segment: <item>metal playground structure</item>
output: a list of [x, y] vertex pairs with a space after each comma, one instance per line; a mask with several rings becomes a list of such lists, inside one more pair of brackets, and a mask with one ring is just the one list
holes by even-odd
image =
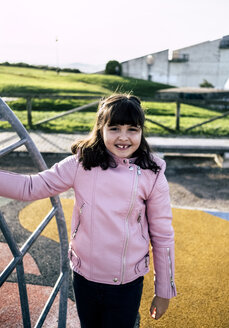
[[[16, 268], [23, 324], [24, 328], [31, 328], [31, 323], [28, 298], [24, 271], [23, 258], [30, 248], [35, 242], [49, 222], [55, 217], [58, 229], [60, 244], [60, 269], [59, 276], [51, 293], [35, 325], [36, 328], [40, 327], [41, 328], [58, 293], [60, 293], [59, 304], [59, 311], [58, 328], [65, 328], [66, 326], [69, 274], [69, 267], [67, 254], [68, 250], [68, 241], [67, 230], [64, 216], [59, 197], [55, 196], [50, 198], [52, 208], [39, 225], [22, 246], [19, 248], [15, 241], [14, 237], [9, 226], [4, 218], [2, 213], [0, 211], [0, 228], [11, 251], [13, 256], [12, 260], [3, 271], [0, 276], [0, 286], [2, 286], [12, 272]], [[26, 130], [6, 103], [0, 98], [0, 120], [8, 121], [15, 132], [18, 136], [18, 141], [0, 150], [0, 158], [8, 154], [23, 145], [25, 146], [35, 166], [39, 171], [47, 169], [47, 166], [43, 158]]]

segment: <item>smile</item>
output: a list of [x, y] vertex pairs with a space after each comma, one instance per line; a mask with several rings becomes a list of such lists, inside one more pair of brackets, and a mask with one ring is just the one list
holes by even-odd
[[130, 147], [130, 145], [120, 145], [119, 144], [115, 145], [117, 148], [122, 149], [126, 149]]

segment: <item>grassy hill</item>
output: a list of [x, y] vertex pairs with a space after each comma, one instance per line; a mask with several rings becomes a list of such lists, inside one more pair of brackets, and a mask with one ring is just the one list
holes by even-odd
[[4, 66], [0, 66], [0, 94], [13, 95], [17, 93], [22, 93], [26, 95], [43, 93], [64, 95], [87, 96], [96, 96], [101, 97], [107, 95], [117, 90], [121, 92], [129, 92], [131, 91], [136, 95], [140, 97], [152, 97], [157, 89], [168, 88], [168, 85], [137, 79], [120, 77], [121, 76], [114, 76], [94, 74], [69, 73], [61, 72], [58, 74], [54, 71], [27, 68]]
[[[73, 73], [61, 72], [58, 74], [54, 71], [44, 70], [40, 69], [5, 66], [0, 65], [0, 96], [16, 97], [23, 94], [25, 98], [19, 98], [8, 102], [9, 105], [28, 130], [26, 104], [26, 96], [37, 96], [46, 94], [51, 95], [63, 95], [84, 97], [80, 99], [53, 99], [47, 98], [43, 99], [33, 98], [32, 103], [32, 117], [34, 123], [71, 109], [95, 101], [86, 97], [95, 97], [99, 99], [104, 96], [110, 95], [113, 91], [126, 92], [131, 92], [139, 97], [143, 100], [142, 105], [148, 118], [173, 129], [175, 128], [175, 120], [176, 103], [160, 103], [149, 101], [157, 90], [170, 87], [168, 85], [137, 79], [106, 75]], [[94, 121], [97, 105], [87, 110], [81, 112], [77, 112], [68, 116], [43, 124], [38, 128], [50, 132], [64, 132], [68, 133], [88, 131], [92, 128]], [[190, 126], [219, 115], [217, 111], [209, 110], [194, 106], [181, 104], [181, 112], [180, 131], [174, 134], [187, 134], [183, 131]], [[188, 132], [189, 135], [220, 136], [229, 136], [229, 116], [224, 118], [199, 127]], [[154, 124], [146, 122], [146, 134], [169, 135], [168, 131]], [[11, 128], [7, 122], [0, 122], [0, 129], [2, 130]]]

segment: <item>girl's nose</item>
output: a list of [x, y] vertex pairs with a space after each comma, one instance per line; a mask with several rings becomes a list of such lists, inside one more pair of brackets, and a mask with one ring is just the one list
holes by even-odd
[[122, 140], [127, 140], [128, 138], [127, 133], [125, 132], [120, 132], [119, 139]]

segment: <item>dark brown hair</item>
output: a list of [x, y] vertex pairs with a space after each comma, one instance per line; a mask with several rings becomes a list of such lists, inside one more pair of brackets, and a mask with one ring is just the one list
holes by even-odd
[[[145, 116], [139, 98], [129, 94], [114, 94], [106, 98], [102, 99], [99, 104], [96, 121], [93, 129], [89, 136], [84, 139], [76, 141], [71, 148], [73, 154], [79, 153], [79, 159], [85, 169], [89, 170], [93, 167], [99, 166], [105, 170], [109, 167], [116, 167], [117, 165], [113, 157], [107, 152], [101, 133], [103, 127], [106, 123], [110, 126], [117, 125], [125, 125], [140, 126], [143, 132], [144, 128]], [[139, 147], [132, 156], [137, 157], [135, 164], [140, 166], [143, 169], [149, 169], [155, 172], [158, 172], [160, 168], [153, 160], [152, 155], [150, 152], [150, 148], [142, 132], [141, 142]]]

